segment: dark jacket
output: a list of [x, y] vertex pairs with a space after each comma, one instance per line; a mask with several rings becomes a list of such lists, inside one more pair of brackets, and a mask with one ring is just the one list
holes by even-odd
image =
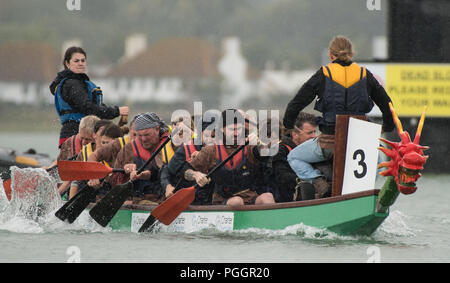
[[[288, 129], [292, 129], [299, 112], [303, 110], [307, 106], [317, 97], [321, 99], [325, 89], [325, 76], [321, 67], [300, 89], [294, 98], [289, 103], [286, 109], [283, 122], [284, 126]], [[383, 117], [383, 131], [388, 132], [392, 131], [394, 128], [393, 118], [389, 108], [389, 103], [391, 100], [383, 87], [378, 82], [370, 71], [366, 69], [367, 79], [367, 92], [369, 96], [380, 109]], [[353, 62], [344, 62], [336, 60], [332, 63], [337, 63], [343, 66], [349, 66]]]
[[276, 190], [274, 195], [276, 202], [284, 202], [293, 201], [293, 197], [295, 190], [297, 175], [291, 168], [287, 160], [287, 157], [290, 151], [296, 147], [296, 144], [292, 140], [291, 136], [284, 136], [281, 141], [278, 152], [273, 158], [272, 164], [273, 168], [273, 178], [276, 185]]
[[[193, 186], [197, 183], [194, 181], [187, 181], [184, 177], [186, 170], [193, 168], [187, 163], [188, 158], [187, 156], [188, 152], [186, 152], [185, 148], [186, 147], [182, 146], [177, 149], [174, 155], [170, 161], [168, 165], [169, 179], [171, 184], [176, 190]], [[195, 192], [195, 198], [192, 204], [195, 205], [208, 205], [212, 203], [212, 196], [214, 189], [214, 181], [211, 181], [209, 184], [203, 187], [198, 187]], [[195, 145], [195, 151], [201, 150], [202, 146], [198, 145]], [[190, 152], [191, 155], [193, 152]]]
[[[94, 115], [102, 119], [113, 119], [119, 116], [120, 114], [118, 106], [110, 107], [103, 104], [99, 105], [95, 103], [89, 98], [88, 89], [85, 80], [89, 80], [89, 77], [85, 74], [76, 74], [67, 69], [58, 73], [56, 77], [49, 87], [52, 94], [55, 95], [56, 88], [63, 79], [67, 78], [64, 82], [61, 91], [62, 99], [68, 103], [72, 107], [74, 111], [87, 115]], [[78, 133], [79, 122], [71, 120], [64, 123], [60, 132], [60, 138], [64, 138], [69, 137]]]

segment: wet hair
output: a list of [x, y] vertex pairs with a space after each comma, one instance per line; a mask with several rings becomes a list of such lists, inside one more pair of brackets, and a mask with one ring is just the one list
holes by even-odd
[[94, 133], [97, 133], [101, 127], [106, 126], [110, 124], [112, 124], [112, 122], [110, 120], [102, 119], [100, 120], [99, 120], [95, 123], [94, 128]]
[[68, 68], [66, 64], [67, 62], [68, 64], [71, 59], [73, 54], [76, 53], [80, 53], [84, 55], [87, 58], [86, 52], [80, 47], [72, 46], [73, 47], [69, 47], [65, 52], [63, 61], [63, 65], [65, 69], [69, 69]]
[[95, 126], [98, 121], [101, 119], [94, 115], [89, 115], [82, 118], [79, 125], [79, 131], [82, 130], [86, 131], [89, 135], [90, 134], [94, 133]]
[[118, 125], [111, 123], [106, 125], [105, 126], [100, 135], [102, 136], [106, 136], [115, 139], [123, 136], [123, 133], [121, 129]]
[[295, 123], [294, 124], [297, 128], [302, 129], [304, 123], [308, 123], [312, 125], [313, 126], [317, 126], [316, 121], [316, 117], [312, 114], [305, 112], [300, 112], [296, 119]]
[[351, 41], [347, 38], [343, 36], [337, 36], [332, 39], [332, 40], [329, 45], [329, 52], [339, 60], [342, 61], [347, 62], [351, 61], [354, 52], [353, 51], [352, 45]]

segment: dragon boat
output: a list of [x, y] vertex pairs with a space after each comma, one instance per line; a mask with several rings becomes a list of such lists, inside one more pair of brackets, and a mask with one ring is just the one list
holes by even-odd
[[[281, 203], [237, 206], [215, 205], [205, 205], [201, 206], [189, 205], [193, 199], [189, 197], [196, 191], [194, 187], [181, 189], [160, 205], [120, 205], [114, 211], [108, 202], [98, 214], [92, 212], [100, 205], [86, 202], [86, 206], [73, 203], [66, 207], [70, 201], [60, 208], [55, 215], [63, 221], [68, 220], [71, 224], [78, 216], [71, 212], [78, 206], [80, 214], [85, 207], [93, 219], [103, 226], [108, 225], [114, 230], [137, 232], [145, 231], [146, 224], [151, 223], [152, 230], [180, 232], [193, 232], [205, 229], [216, 229], [220, 231], [240, 230], [253, 228], [277, 230], [300, 224], [330, 231], [342, 235], [371, 235], [389, 215], [389, 209], [400, 194], [412, 194], [417, 190], [416, 183], [428, 158], [422, 151], [429, 148], [419, 144], [420, 137], [425, 117], [425, 108], [420, 119], [414, 140], [403, 129], [394, 108], [390, 105], [396, 127], [400, 138], [400, 142], [392, 142], [381, 138], [381, 125], [365, 121], [365, 117], [352, 117], [345, 115], [337, 115], [333, 167], [332, 196], [327, 198]], [[375, 188], [376, 170], [384, 167], [388, 169], [379, 173], [387, 179], [379, 190]], [[121, 196], [116, 194], [110, 201], [116, 201], [115, 197], [126, 197], [131, 186], [117, 186]], [[100, 164], [102, 170], [93, 173], [109, 174], [113, 169]], [[380, 150], [391, 160], [379, 163], [378, 157]], [[60, 179], [64, 180], [63, 167], [58, 167]], [[107, 221], [103, 221], [102, 212], [110, 215]], [[379, 147], [380, 139], [388, 147]], [[84, 162], [83, 166], [100, 166]], [[73, 164], [74, 160], [65, 164]], [[70, 218], [67, 213], [75, 216]], [[13, 192], [19, 192], [14, 187]], [[93, 215], [101, 216], [97, 219]], [[83, 172], [84, 178], [87, 172]], [[71, 176], [75, 173], [70, 171]]]
[[[194, 232], [204, 229], [212, 228], [221, 231], [239, 230], [252, 228], [280, 230], [290, 226], [302, 223], [308, 226], [326, 229], [341, 235], [353, 234], [368, 235], [373, 233], [389, 214], [389, 212], [376, 212], [376, 204], [380, 190], [369, 190], [356, 193], [326, 198], [322, 199], [262, 205], [249, 205], [233, 207], [222, 205], [197, 206], [191, 205], [169, 225], [158, 224], [161, 230], [177, 232]], [[114, 230], [137, 232], [152, 211], [157, 206], [137, 205], [127, 205], [122, 207], [108, 225]]]
[[[389, 215], [389, 209], [400, 194], [410, 194], [416, 191], [416, 182], [428, 157], [424, 155], [422, 151], [429, 148], [418, 144], [424, 122], [425, 108], [422, 114], [414, 141], [411, 141], [409, 134], [403, 130], [399, 119], [391, 104], [391, 109], [400, 138], [400, 142], [391, 142], [379, 137], [381, 133], [381, 126], [364, 121], [362, 127], [367, 131], [368, 124], [376, 125], [374, 131], [379, 133], [375, 143], [359, 141], [354, 150], [350, 144], [351, 134], [352, 120], [358, 120], [344, 115], [338, 115], [336, 126], [336, 141], [334, 157], [333, 180], [333, 188], [332, 197], [320, 199], [271, 204], [235, 206], [215, 205], [198, 206], [190, 205], [169, 225], [156, 222], [155, 226], [160, 230], [178, 232], [193, 232], [209, 228], [226, 231], [254, 228], [278, 230], [297, 224], [301, 224], [331, 231], [340, 235], [371, 235], [383, 222]], [[157, 206], [144, 205], [123, 205], [108, 224], [114, 230], [137, 232], [152, 212]], [[378, 164], [378, 154], [369, 161], [369, 153], [365, 151], [364, 146], [368, 147], [366, 151], [380, 150], [392, 160]], [[374, 189], [375, 180], [377, 168], [388, 168], [379, 174], [387, 179], [381, 189]], [[361, 177], [361, 173], [375, 171], [371, 181]], [[378, 147], [380, 140], [391, 148]], [[352, 168], [351, 164], [352, 158], [356, 166]], [[375, 168], [371, 167], [369, 162], [373, 163]], [[352, 184], [351, 176], [356, 180]]]

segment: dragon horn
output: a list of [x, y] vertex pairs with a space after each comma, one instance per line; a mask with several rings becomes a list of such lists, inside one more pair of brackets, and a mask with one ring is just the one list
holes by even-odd
[[390, 163], [391, 162], [381, 162], [378, 166], [377, 168], [379, 169], [385, 167], [389, 167]]
[[378, 149], [384, 153], [386, 155], [391, 158], [391, 159], [395, 157], [395, 151], [382, 147], [378, 147]]
[[394, 108], [392, 102], [389, 102], [389, 106], [392, 114], [393, 116], [394, 123], [396, 124], [399, 134], [403, 133], [403, 130], [401, 122], [398, 117], [397, 113], [396, 113]]
[[419, 144], [419, 142], [420, 138], [424, 123], [425, 115], [427, 107], [428, 106], [424, 106], [424, 108], [419, 122], [417, 130], [416, 135], [413, 142], [415, 144]]
[[394, 148], [396, 144], [396, 143], [389, 141], [383, 138], [379, 138], [379, 140], [390, 146], [392, 148]]

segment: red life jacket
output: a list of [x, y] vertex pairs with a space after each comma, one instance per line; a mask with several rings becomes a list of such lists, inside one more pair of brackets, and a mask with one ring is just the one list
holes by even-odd
[[[241, 154], [237, 154], [229, 161], [224, 165], [227, 169], [231, 170], [237, 168], [240, 164], [247, 154], [247, 148], [246, 146], [242, 152], [241, 150]], [[224, 145], [217, 145], [216, 143], [216, 159], [220, 162], [224, 160], [228, 157], [228, 154]]]
[[188, 145], [184, 144], [183, 144], [185, 152], [186, 160], [186, 162], [189, 162], [191, 159], [192, 154], [198, 150], [195, 147], [194, 142], [192, 139], [191, 141]]
[[78, 153], [82, 150], [82, 146], [81, 139], [79, 135], [80, 134], [78, 134], [69, 138], [71, 145], [71, 152], [72, 156], [78, 155]]
[[[149, 151], [143, 148], [143, 147], [139, 141], [138, 139], [134, 139], [130, 142], [132, 143], [133, 153], [135, 157], [140, 159], [145, 162], [146, 161], [152, 156], [152, 153]], [[158, 145], [155, 149], [159, 147], [165, 140], [170, 134], [168, 131], [160, 136], [160, 141]]]
[[[155, 194], [159, 196], [163, 196], [163, 191], [159, 177], [159, 172], [160, 168], [156, 164], [155, 160], [151, 160], [153, 161], [145, 168], [151, 171], [151, 178], [148, 180], [138, 180], [134, 181], [133, 186], [133, 196], [137, 197], [141, 197], [147, 194]], [[151, 157], [153, 153], [143, 148], [142, 144], [140, 143], [138, 139], [133, 139], [131, 142], [134, 156], [133, 160], [137, 167], [139, 168], [144, 165], [147, 160]], [[155, 149], [159, 147], [166, 139], [170, 135], [169, 131], [160, 136], [160, 141], [158, 145]]]
[[[248, 189], [254, 191], [255, 179], [256, 175], [253, 174], [253, 166], [246, 157], [247, 151], [247, 146], [246, 148], [237, 154], [223, 166], [218, 169], [214, 177], [215, 181], [215, 191], [225, 198], [229, 198], [235, 194]], [[228, 155], [224, 145], [216, 145], [216, 160], [217, 164], [225, 160]]]

